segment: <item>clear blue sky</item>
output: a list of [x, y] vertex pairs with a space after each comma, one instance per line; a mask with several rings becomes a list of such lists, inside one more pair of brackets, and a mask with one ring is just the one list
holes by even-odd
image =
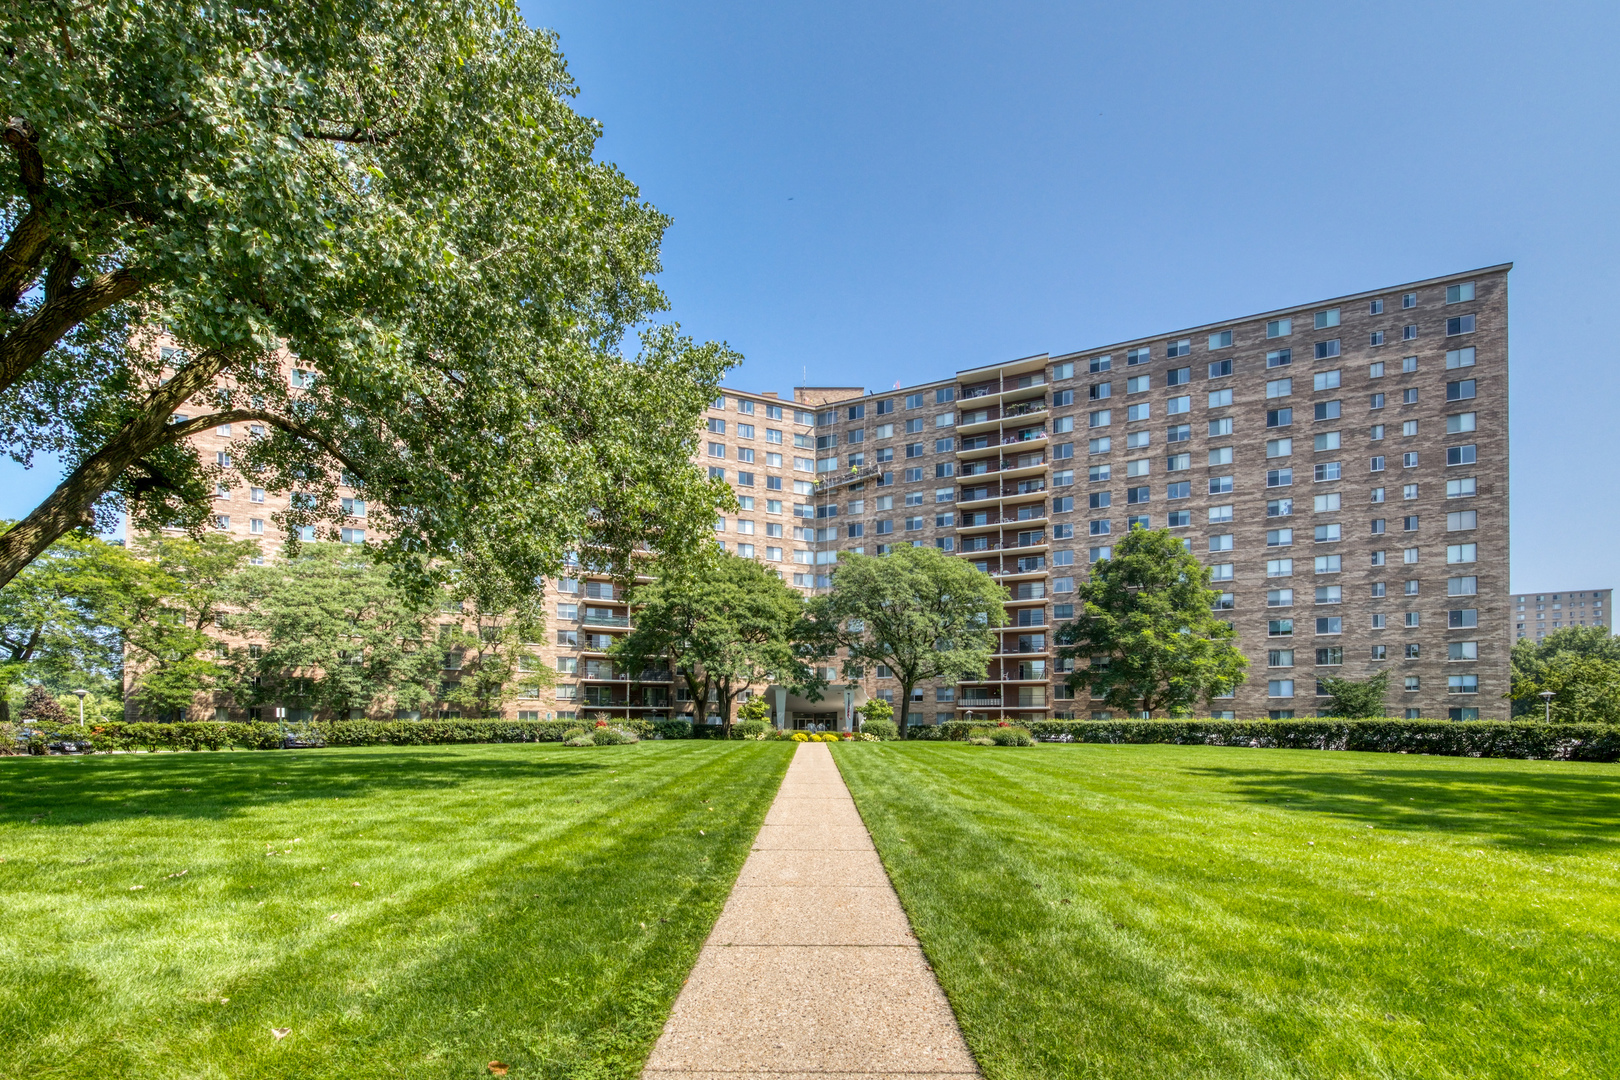
[[[788, 391], [808, 366], [821, 382], [879, 387], [1042, 351], [1053, 353], [1477, 266], [1515, 261], [1511, 284], [1513, 580], [1515, 590], [1620, 586], [1610, 550], [1620, 511], [1603, 472], [1617, 392], [1615, 334], [1602, 328], [1618, 292], [1620, 77], [1613, 59], [1620, 5], [1609, 3], [1118, 4], [650, 3], [568, 0], [523, 4], [531, 23], [555, 28], [582, 92], [576, 105], [606, 127], [600, 148], [674, 221], [663, 249], [672, 314], [694, 336], [726, 340], [748, 359], [727, 381], [741, 388]], [[0, 470], [0, 514], [19, 515], [56, 479]]]

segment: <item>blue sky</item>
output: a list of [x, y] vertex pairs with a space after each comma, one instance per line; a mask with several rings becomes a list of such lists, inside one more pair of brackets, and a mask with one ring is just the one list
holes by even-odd
[[[1518, 590], [1619, 586], [1608, 551], [1620, 510], [1593, 466], [1605, 459], [1616, 390], [1614, 334], [1604, 329], [1617, 287], [1620, 78], [1612, 59], [1620, 5], [1592, 3], [1109, 4], [681, 3], [524, 2], [531, 23], [556, 29], [581, 90], [576, 107], [604, 123], [601, 152], [674, 219], [663, 250], [672, 315], [694, 336], [726, 340], [748, 358], [729, 384], [785, 393], [808, 367], [825, 383], [883, 386], [1037, 352], [1054, 353], [1468, 268], [1511, 261], [1513, 587]], [[23, 514], [57, 478], [0, 469], [0, 514]]]

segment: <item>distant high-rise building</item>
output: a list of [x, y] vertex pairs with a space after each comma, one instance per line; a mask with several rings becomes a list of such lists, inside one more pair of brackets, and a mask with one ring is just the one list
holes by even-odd
[[1612, 619], [1608, 613], [1612, 599], [1612, 589], [1514, 595], [1514, 640], [1529, 638], [1539, 641], [1549, 632], [1573, 626], [1603, 627], [1612, 633]]

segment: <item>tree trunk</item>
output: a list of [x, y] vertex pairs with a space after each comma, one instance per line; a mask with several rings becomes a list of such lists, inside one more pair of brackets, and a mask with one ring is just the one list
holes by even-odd
[[225, 364], [217, 354], [204, 354], [152, 394], [144, 411], [129, 422], [99, 451], [84, 461], [27, 517], [0, 536], [0, 588], [5, 585], [52, 544], [76, 527], [94, 527], [94, 504], [130, 466], [152, 450], [180, 436], [167, 422], [177, 407], [211, 383]]
[[908, 726], [907, 721], [913, 686], [913, 682], [903, 682], [902, 687], [902, 699], [898, 709], [898, 728], [899, 736], [902, 741], [907, 738]]
[[732, 726], [732, 703], [735, 693], [727, 686], [721, 686], [716, 689], [721, 719], [721, 740], [729, 740]]

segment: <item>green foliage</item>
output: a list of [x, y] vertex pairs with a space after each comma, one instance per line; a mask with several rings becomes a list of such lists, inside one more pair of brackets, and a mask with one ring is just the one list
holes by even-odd
[[1034, 741], [1029, 730], [1021, 726], [1015, 725], [996, 726], [989, 730], [989, 737], [994, 744], [1000, 746], [1012, 746], [1025, 747], [1034, 745]]
[[[528, 28], [514, 5], [500, 0], [359, 0], [199, 9], [178, 0], [116, 0], [66, 7], [24, 3], [6, 7], [6, 166], [0, 173], [5, 259], [0, 261], [0, 439], [15, 457], [58, 451], [70, 473], [55, 495], [0, 540], [0, 583], [93, 511], [104, 528], [127, 510], [138, 530], [206, 523], [216, 482], [306, 493], [310, 500], [282, 515], [285, 528], [313, 525], [329, 540], [346, 521], [336, 490], [344, 471], [363, 488], [380, 555], [424, 585], [455, 552], [487, 548], [514, 585], [561, 573], [567, 551], [622, 569], [643, 541], [681, 559], [707, 543], [715, 504], [726, 496], [690, 462], [692, 433], [734, 353], [646, 322], [666, 304], [654, 281], [666, 220], [615, 167], [595, 157], [599, 126], [568, 107], [575, 90], [553, 35]], [[263, 425], [266, 438], [238, 443], [228, 467], [202, 462], [185, 437], [223, 423]], [[283, 366], [289, 353], [315, 382], [292, 388]], [[638, 358], [620, 352], [627, 329], [646, 326]]]
[[1551, 716], [1554, 721], [1620, 723], [1620, 638], [1613, 637], [1605, 627], [1571, 627], [1554, 631], [1541, 640], [1519, 639], [1511, 649], [1511, 696], [1513, 715], [1540, 720], [1546, 716], [1546, 705], [1539, 695], [1544, 691], [1552, 691]]
[[865, 730], [866, 725], [876, 721], [880, 723], [891, 721], [894, 715], [894, 709], [890, 703], [880, 698], [872, 697], [855, 710], [861, 716], [861, 729]]
[[[871, 719], [863, 722], [861, 726], [861, 733], [884, 741], [895, 740], [902, 737], [898, 726], [895, 722], [885, 719]], [[918, 730], [913, 726], [912, 731]]]
[[826, 684], [811, 665], [812, 656], [797, 644], [806, 638], [803, 599], [776, 575], [753, 560], [715, 550], [693, 569], [664, 565], [656, 581], [634, 589], [635, 625], [611, 650], [617, 666], [632, 673], [668, 665], [684, 681], [698, 710], [711, 699], [721, 718], [720, 738], [727, 738], [732, 720], [732, 704], [740, 692], [776, 683], [816, 700]]
[[1066, 682], [1079, 695], [1099, 695], [1112, 708], [1144, 713], [1184, 711], [1216, 694], [1227, 693], [1242, 681], [1247, 661], [1235, 645], [1235, 629], [1211, 613], [1219, 592], [1209, 588], [1209, 572], [1170, 531], [1135, 528], [1115, 545], [1112, 558], [1098, 561], [1078, 589], [1078, 617], [1057, 629], [1060, 656], [1090, 663], [1077, 667]]
[[232, 618], [231, 627], [262, 642], [257, 655], [240, 646], [232, 655], [235, 700], [242, 706], [284, 705], [338, 718], [381, 709], [415, 710], [435, 700], [442, 670], [460, 658], [451, 645], [460, 629], [459, 622], [436, 623], [437, 606], [413, 600], [359, 547], [340, 544], [306, 544], [299, 555], [246, 568], [236, 582], [242, 613]]
[[771, 734], [775, 729], [770, 723], [762, 719], [746, 719], [740, 721], [732, 726], [730, 732], [730, 738], [762, 740]]
[[494, 568], [498, 559], [483, 553], [460, 553], [454, 563], [454, 573], [441, 596], [459, 605], [461, 618], [441, 624], [439, 644], [459, 664], [458, 679], [444, 682], [442, 698], [448, 706], [466, 715], [481, 716], [496, 713], [514, 697], [521, 682], [535, 690], [555, 684], [555, 671], [534, 661], [524, 643], [541, 640], [545, 627], [544, 589], [531, 582], [521, 588]]
[[1389, 681], [1388, 671], [1381, 671], [1363, 681], [1322, 675], [1318, 680], [1327, 692], [1328, 698], [1322, 708], [1326, 716], [1348, 719], [1384, 717]]
[[45, 687], [36, 684], [27, 691], [22, 708], [23, 718], [49, 723], [53, 722], [65, 724], [70, 721], [70, 716]]
[[756, 695], [743, 702], [737, 711], [739, 721], [746, 722], [764, 722], [768, 720], [770, 715], [770, 707], [763, 696]]
[[[1306, 749], [1476, 757], [1590, 761], [1620, 761], [1620, 726], [1588, 723], [1552, 723], [1508, 721], [1464, 721], [1381, 718], [1352, 720], [1314, 719], [1237, 721], [1194, 720], [1038, 721], [1030, 725], [1036, 740], [1054, 742], [1120, 743], [1162, 743], [1263, 748]], [[942, 738], [963, 736], [942, 734]]]
[[840, 552], [829, 593], [810, 602], [816, 643], [824, 653], [844, 649], [843, 673], [850, 679], [874, 664], [887, 664], [900, 684], [902, 705], [899, 722], [901, 737], [906, 733], [912, 688], [935, 679], [957, 680], [984, 675], [996, 647], [998, 637], [992, 630], [1005, 624], [1005, 588], [961, 558], [945, 555], [936, 549], [905, 546], [879, 557]]
[[616, 727], [608, 726], [598, 726], [591, 733], [591, 739], [595, 746], [613, 746], [633, 744], [640, 741], [639, 736], [633, 732]]

